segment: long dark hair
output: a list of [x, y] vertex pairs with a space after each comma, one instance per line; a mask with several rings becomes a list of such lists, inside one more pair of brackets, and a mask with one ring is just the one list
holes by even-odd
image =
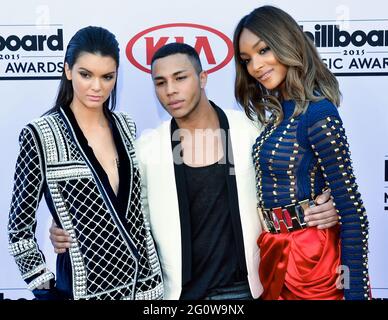
[[234, 46], [236, 70], [235, 89], [235, 98], [244, 109], [248, 117], [252, 118], [256, 116], [264, 124], [267, 120], [265, 111], [269, 111], [276, 119], [277, 124], [284, 118], [281, 103], [282, 97], [276, 89], [268, 91], [259, 85], [258, 81], [249, 75], [246, 65], [240, 58], [239, 43], [240, 36], [244, 28], [254, 33], [268, 45], [278, 61], [288, 68], [285, 83], [285, 88], [290, 98], [296, 102], [295, 116], [303, 113], [310, 101], [315, 101], [327, 98], [338, 107], [340, 102], [340, 94], [338, 81], [322, 61], [313, 43], [303, 32], [299, 25], [289, 14], [278, 8], [271, 6], [261, 6], [242, 18], [235, 29], [233, 42]]
[[[112, 57], [115, 60], [117, 68], [119, 67], [119, 44], [114, 35], [109, 31], [101, 27], [89, 26], [78, 30], [68, 43], [64, 61], [68, 65], [71, 70], [78, 58], [83, 53], [89, 53]], [[72, 81], [67, 79], [64, 68], [61, 78], [58, 90], [56, 101], [53, 107], [44, 114], [50, 114], [58, 111], [60, 107], [68, 108], [73, 99], [73, 90]], [[109, 98], [102, 104], [105, 111], [110, 110], [114, 110], [116, 105], [116, 98], [117, 76], [116, 78], [116, 82]]]

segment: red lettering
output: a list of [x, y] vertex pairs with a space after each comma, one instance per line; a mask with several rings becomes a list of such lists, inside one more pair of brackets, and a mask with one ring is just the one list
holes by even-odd
[[169, 38], [170, 37], [162, 37], [158, 40], [156, 44], [154, 46], [154, 38], [152, 37], [145, 37], [146, 43], [146, 61], [147, 65], [150, 65], [151, 63], [152, 58], [155, 52], [160, 48], [166, 44]]
[[176, 42], [179, 43], [184, 43], [184, 37], [180, 36], [176, 36], [178, 37], [175, 37]]
[[292, 219], [290, 214], [288, 210], [287, 209], [283, 209], [283, 220], [285, 223], [287, 227], [292, 227]]
[[216, 61], [212, 50], [209, 42], [208, 38], [203, 36], [199, 36], [197, 37], [196, 37], [195, 50], [198, 52], [199, 56], [202, 50], [203, 50], [207, 60], [208, 64], [216, 64]]
[[278, 229], [280, 226], [280, 232], [283, 233], [287, 233], [288, 231], [287, 225], [283, 219], [282, 208], [273, 208], [273, 213], [275, 217], [274, 221], [276, 219], [278, 223], [277, 222], [278, 228], [275, 223], [275, 227]]
[[[210, 45], [208, 38], [204, 36], [196, 36], [196, 42], [194, 47], [198, 54], [200, 55], [202, 51], [203, 51], [209, 65], [210, 64], [216, 64], [216, 60]], [[154, 45], [154, 37], [145, 37], [146, 45], [146, 64], [150, 66], [152, 58], [156, 51], [167, 43], [169, 37], [161, 37]], [[176, 36], [174, 40], [178, 43], [184, 43], [184, 37], [180, 36]]]

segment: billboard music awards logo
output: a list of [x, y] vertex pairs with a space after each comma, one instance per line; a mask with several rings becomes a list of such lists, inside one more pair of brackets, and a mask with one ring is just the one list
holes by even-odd
[[189, 23], [174, 23], [170, 24], [159, 25], [149, 28], [140, 32], [130, 39], [126, 47], [126, 55], [129, 61], [137, 68], [145, 72], [150, 73], [150, 67], [152, 56], [159, 48], [168, 43], [175, 42], [186, 43], [194, 47], [200, 56], [203, 67], [209, 74], [221, 69], [228, 64], [233, 57], [233, 45], [231, 40], [222, 32], [213, 28], [207, 26]]
[[312, 39], [320, 54], [322, 59], [331, 71], [338, 76], [377, 76], [388, 75], [388, 19], [370, 19], [368, 20], [350, 20], [338, 22], [332, 20], [324, 21], [299, 21], [302, 30]]
[[59, 25], [51, 26], [48, 28], [39, 28], [35, 25], [0, 25], [0, 80], [36, 80], [59, 79], [63, 70], [64, 49], [63, 36], [63, 28]]

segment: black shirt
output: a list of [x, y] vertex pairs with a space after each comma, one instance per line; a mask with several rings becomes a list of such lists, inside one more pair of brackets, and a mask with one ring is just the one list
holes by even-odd
[[[179, 136], [175, 133], [179, 128], [176, 121], [172, 118], [170, 127], [171, 141], [171, 148], [174, 160], [174, 167], [176, 187], [178, 198], [181, 231], [182, 259], [182, 290], [181, 299], [200, 299], [207, 295], [207, 292], [216, 286], [229, 285], [233, 282], [247, 279], [247, 271], [243, 238], [239, 207], [236, 179], [234, 174], [234, 163], [228, 119], [222, 110], [210, 101], [218, 116], [220, 127], [226, 134], [226, 139], [223, 139], [224, 165], [213, 165], [218, 168], [189, 168], [183, 164], [182, 151]], [[221, 226], [221, 220], [216, 223], [208, 220], [204, 229], [198, 227], [201, 223], [200, 219], [215, 214], [219, 217], [221, 211], [225, 220]], [[203, 204], [213, 203], [212, 210], [204, 211]], [[209, 196], [209, 192], [203, 192], [203, 187], [218, 191]], [[216, 201], [220, 198], [223, 198], [221, 210], [217, 209], [220, 204]], [[230, 265], [234, 265], [233, 259], [237, 259], [236, 270]], [[199, 203], [192, 206], [194, 196]], [[206, 261], [206, 267], [196, 263]], [[194, 182], [194, 176], [198, 176], [198, 183]], [[235, 279], [229, 276], [237, 272]], [[221, 237], [223, 238], [217, 242], [217, 248], [215, 242]], [[223, 186], [222, 190], [214, 187]], [[216, 277], [219, 272], [220, 278]], [[207, 240], [209, 245], [205, 246]], [[195, 171], [205, 171], [200, 173]], [[199, 191], [195, 195], [195, 190]], [[217, 208], [213, 207], [217, 203]]]
[[225, 169], [225, 164], [215, 163], [215, 164], [203, 167], [191, 167], [183, 164], [187, 183], [187, 190], [189, 203], [192, 249], [192, 277], [190, 281], [183, 286], [180, 298], [184, 300], [193, 299], [200, 299], [206, 296], [208, 291], [214, 288], [222, 287], [241, 279], [238, 274], [238, 263], [229, 205]]

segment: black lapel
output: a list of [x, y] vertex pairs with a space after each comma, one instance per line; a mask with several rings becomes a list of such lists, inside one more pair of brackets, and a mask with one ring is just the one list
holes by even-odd
[[181, 230], [182, 263], [182, 286], [191, 280], [192, 272], [192, 264], [191, 231], [190, 219], [189, 204], [184, 168], [182, 164], [183, 163], [180, 140], [178, 133], [179, 128], [174, 118], [172, 118], [170, 128], [171, 144], [173, 156], [175, 177], [179, 209]]
[[241, 221], [239, 209], [239, 204], [236, 180], [235, 176], [234, 159], [229, 123], [226, 115], [223, 110], [216, 105], [211, 100], [210, 102], [215, 109], [217, 113], [221, 129], [225, 132], [225, 139], [223, 141], [224, 158], [226, 159], [225, 172], [227, 184], [229, 205], [231, 215], [232, 225], [239, 264], [240, 270], [246, 275], [247, 271], [243, 238]]

